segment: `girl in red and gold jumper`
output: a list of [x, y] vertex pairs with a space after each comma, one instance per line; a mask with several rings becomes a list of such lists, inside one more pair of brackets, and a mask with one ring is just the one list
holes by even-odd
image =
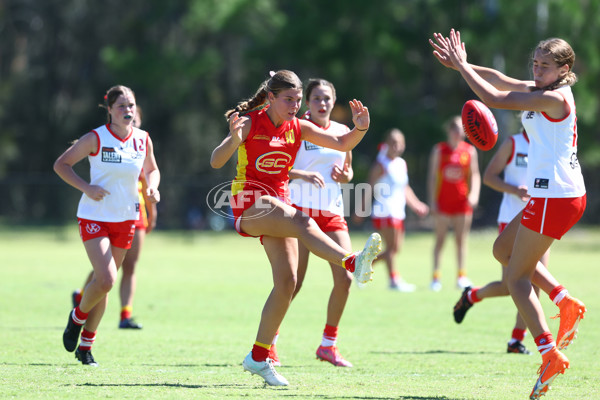
[[[107, 304], [107, 295], [116, 280], [117, 272], [132, 241], [139, 212], [138, 180], [143, 167], [147, 175], [148, 183], [147, 195], [151, 202], [159, 202], [158, 186], [160, 181], [160, 174], [154, 157], [153, 146], [148, 133], [133, 126], [136, 110], [135, 96], [132, 90], [123, 86], [115, 86], [108, 90], [105, 99], [109, 122], [84, 135], [60, 156], [54, 164], [54, 170], [64, 181], [83, 192], [77, 212], [80, 232], [85, 248], [94, 270], [94, 277], [85, 289], [80, 303], [69, 315], [68, 323], [63, 335], [63, 343], [66, 350], [71, 352], [76, 349], [80, 332], [83, 328], [80, 345], [75, 355], [84, 365], [97, 366], [91, 352], [97, 329]], [[90, 163], [90, 183], [85, 181], [73, 169], [73, 165], [87, 157]]]
[[524, 111], [521, 120], [530, 140], [527, 176], [528, 193], [531, 197], [524, 210], [511, 221], [494, 243], [494, 256], [507, 267], [506, 280], [511, 296], [534, 338], [542, 359], [539, 376], [530, 395], [530, 399], [536, 399], [545, 394], [555, 377], [569, 367], [569, 361], [559, 349], [564, 349], [573, 341], [579, 323], [586, 310], [582, 302], [572, 297], [563, 286], [557, 285], [550, 293], [550, 298], [560, 308], [560, 323], [556, 345], [549, 329], [540, 302], [531, 284], [536, 282], [538, 270], [543, 267], [538, 261], [556, 239], [560, 239], [582, 216], [586, 203], [586, 192], [577, 154], [577, 131], [575, 103], [571, 87], [577, 79], [572, 70], [576, 54], [566, 41], [556, 38], [541, 41], [535, 49], [532, 61], [533, 81], [517, 80], [492, 69], [468, 64], [465, 47], [458, 31], [451, 30], [449, 38], [437, 33], [430, 42], [435, 48], [434, 54], [443, 65], [457, 70], [482, 101], [491, 107]]
[[440, 256], [449, 227], [453, 229], [456, 243], [458, 275], [457, 280], [457, 286], [462, 289], [471, 285], [471, 281], [467, 278], [465, 265], [467, 241], [471, 226], [473, 209], [478, 204], [481, 182], [478, 164], [477, 153], [474, 147], [464, 141], [465, 136], [460, 117], [454, 117], [445, 124], [447, 141], [436, 144], [430, 156], [428, 179], [428, 186], [430, 210], [434, 217], [435, 242], [433, 256], [433, 275], [430, 288], [434, 291], [441, 291], [440, 272]]
[[238, 157], [237, 175], [232, 184], [232, 207], [236, 230], [243, 236], [260, 237], [272, 268], [274, 286], [264, 306], [255, 344], [243, 362], [244, 369], [265, 378], [266, 384], [280, 386], [288, 385], [288, 381], [276, 372], [268, 355], [271, 344], [289, 306], [296, 286], [298, 263], [298, 240], [317, 256], [351, 271], [358, 282], [363, 284], [369, 281], [372, 273], [372, 261], [381, 249], [381, 239], [378, 234], [372, 234], [363, 251], [351, 254], [323, 232], [312, 218], [291, 206], [288, 185], [288, 171], [293, 166], [296, 154], [303, 139], [320, 146], [349, 151], [359, 143], [369, 127], [369, 110], [357, 99], [350, 102], [355, 128], [343, 135], [332, 135], [308, 121], [295, 118], [302, 101], [302, 83], [292, 71], [283, 70], [272, 74], [271, 78], [264, 82], [254, 96], [225, 114], [229, 121], [229, 134], [212, 153], [211, 164], [213, 168], [221, 168], [237, 150]]

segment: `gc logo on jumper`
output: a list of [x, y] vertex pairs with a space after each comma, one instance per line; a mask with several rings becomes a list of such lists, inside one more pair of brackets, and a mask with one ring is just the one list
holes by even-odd
[[271, 151], [273, 152], [266, 153], [257, 158], [255, 164], [256, 170], [269, 174], [278, 174], [284, 169], [288, 167], [288, 165], [291, 161], [292, 157], [287, 153], [279, 151]]
[[106, 147], [102, 147], [102, 154], [101, 158], [102, 162], [113, 163], [120, 163], [122, 162], [120, 154], [116, 152], [114, 148]]

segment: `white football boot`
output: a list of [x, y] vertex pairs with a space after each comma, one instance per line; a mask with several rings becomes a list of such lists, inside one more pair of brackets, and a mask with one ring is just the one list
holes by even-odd
[[[362, 251], [355, 253], [355, 270], [353, 274], [358, 286], [362, 287], [367, 283], [372, 280], [373, 269], [372, 266], [373, 261], [382, 250], [382, 243], [381, 236], [377, 233], [372, 233], [368, 239]], [[347, 256], [344, 260], [348, 258]]]
[[260, 362], [254, 361], [252, 357], [252, 351], [244, 358], [242, 365], [245, 371], [249, 371], [252, 375], [256, 374], [262, 377], [268, 385], [273, 386], [288, 386], [289, 384], [286, 378], [279, 374], [275, 369], [272, 364], [272, 360], [268, 358], [266, 361]]

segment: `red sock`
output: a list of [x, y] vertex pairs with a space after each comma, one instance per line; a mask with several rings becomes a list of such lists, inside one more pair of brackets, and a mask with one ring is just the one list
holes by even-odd
[[77, 305], [79, 305], [81, 301], [82, 297], [82, 291], [79, 289], [75, 291], [74, 300]]
[[351, 254], [349, 255], [343, 259], [343, 267], [350, 272], [354, 272], [355, 270], [355, 264], [356, 256], [355, 254]]
[[122, 322], [122, 320], [131, 318], [132, 312], [132, 308], [128, 306], [126, 306], [122, 308], [120, 316]]
[[325, 326], [324, 333], [325, 336], [336, 337], [337, 337], [337, 335], [338, 327], [326, 324]]
[[338, 327], [333, 326], [326, 324], [323, 333], [322, 341], [321, 346], [328, 347], [335, 346], [337, 338], [338, 328]]
[[265, 362], [268, 357], [269, 353], [269, 349], [258, 345], [254, 343], [252, 350], [252, 357], [254, 361], [261, 362]]
[[540, 335], [534, 339], [535, 342], [538, 350], [542, 355], [551, 350], [555, 345], [553, 338], [550, 332], [545, 332]]
[[470, 303], [473, 304], [474, 304], [481, 301], [483, 299], [479, 299], [477, 296], [477, 291], [481, 288], [477, 287], [472, 289], [468, 292], [467, 297]]
[[80, 310], [80, 306], [78, 305], [74, 310], [72, 314], [72, 319], [74, 323], [78, 325], [82, 325], [85, 324], [87, 318], [89, 313], [85, 313]]
[[[563, 285], [558, 285], [550, 292], [549, 296], [552, 302], [553, 301], [556, 305], [563, 298], [566, 293], [566, 289]], [[556, 299], [561, 295], [560, 298]]]
[[81, 334], [81, 342], [80, 340], [79, 350], [83, 351], [87, 351], [91, 350], [91, 348], [95, 340], [96, 334], [96, 332], [92, 332], [88, 331], [84, 328]]
[[521, 342], [523, 341], [527, 330], [523, 329], [514, 328], [512, 334], [512, 338]]

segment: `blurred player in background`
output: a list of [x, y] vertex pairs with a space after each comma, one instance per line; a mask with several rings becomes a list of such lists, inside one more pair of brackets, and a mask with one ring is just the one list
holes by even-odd
[[466, 45], [461, 41], [460, 32], [452, 29], [448, 38], [434, 33], [435, 42], [430, 39], [436, 57], [444, 66], [457, 70], [470, 87], [484, 103], [491, 107], [524, 111], [520, 120], [530, 139], [528, 156], [527, 185], [530, 198], [524, 210], [509, 223], [494, 243], [494, 255], [501, 264], [507, 265], [506, 280], [509, 291], [521, 315], [533, 336], [542, 360], [538, 378], [530, 395], [530, 399], [537, 399], [545, 394], [556, 376], [563, 373], [569, 366], [569, 359], [558, 349], [564, 349], [574, 340], [578, 325], [586, 310], [583, 303], [570, 295], [566, 288], [558, 284], [549, 291], [550, 299], [560, 308], [560, 323], [556, 344], [548, 327], [541, 304], [533, 288], [533, 283], [548, 293], [548, 282], [540, 278], [549, 274], [539, 260], [547, 252], [554, 240], [559, 239], [581, 218], [586, 206], [586, 189], [577, 156], [578, 133], [575, 103], [571, 87], [578, 80], [572, 69], [576, 58], [572, 47], [562, 39], [552, 38], [539, 42], [531, 59], [533, 80], [523, 81], [509, 77], [496, 70], [467, 63]]
[[460, 115], [450, 119], [444, 126], [448, 140], [435, 145], [430, 156], [428, 178], [428, 188], [430, 209], [434, 219], [435, 243], [433, 253], [433, 272], [430, 290], [439, 291], [442, 287], [440, 280], [440, 257], [448, 230], [453, 228], [456, 246], [457, 274], [457, 287], [463, 289], [472, 285], [466, 274], [466, 257], [467, 241], [472, 222], [473, 210], [477, 205], [479, 200], [481, 181], [479, 170], [477, 154], [475, 147], [464, 141], [465, 136]]
[[404, 221], [406, 217], [406, 204], [420, 217], [426, 216], [429, 211], [428, 205], [420, 201], [409, 184], [406, 161], [401, 157], [406, 147], [404, 134], [398, 128], [393, 128], [386, 135], [386, 139], [380, 150], [375, 162], [369, 172], [369, 183], [373, 191], [374, 202], [372, 206], [371, 219], [375, 229], [381, 234], [385, 244], [385, 250], [377, 257], [376, 262], [384, 260], [388, 271], [390, 289], [402, 292], [412, 292], [416, 289], [415, 285], [407, 282], [403, 279], [396, 266], [396, 257], [400, 250], [404, 241], [405, 231]]
[[[147, 186], [147, 181], [143, 170], [139, 178], [138, 185], [138, 189], [140, 201], [140, 210], [139, 217], [135, 222], [135, 232], [131, 247], [126, 254], [121, 267], [122, 275], [120, 286], [120, 299], [121, 305], [119, 329], [142, 329], [142, 325], [138, 323], [132, 318], [133, 300], [135, 293], [137, 280], [136, 277], [136, 267], [145, 239], [145, 235], [150, 232], [155, 228], [157, 219], [157, 209], [156, 204], [148, 199], [146, 194]], [[79, 306], [84, 289], [92, 279], [93, 275], [93, 271], [91, 271], [83, 285], [82, 289], [75, 290], [72, 294], [73, 307]], [[134, 118], [133, 126], [137, 128], [141, 128], [142, 118], [142, 108], [138, 104], [136, 116]]]
[[[68, 352], [76, 351], [76, 358], [85, 365], [97, 366], [90, 349], [96, 338], [96, 331], [104, 313], [108, 299], [107, 295], [114, 285], [118, 271], [132, 242], [135, 230], [135, 221], [139, 216], [138, 180], [143, 168], [148, 178], [147, 197], [152, 202], [159, 202], [158, 186], [160, 181], [160, 174], [154, 157], [152, 141], [147, 133], [133, 126], [136, 110], [135, 95], [131, 89], [123, 86], [115, 86], [109, 89], [105, 97], [105, 105], [108, 115], [108, 123], [97, 128], [81, 137], [55, 161], [54, 170], [64, 181], [83, 192], [77, 212], [80, 233], [87, 253], [94, 270], [93, 278], [86, 287], [80, 302], [69, 314], [67, 326], [63, 334], [63, 345]], [[85, 158], [90, 162], [90, 182], [85, 181], [73, 170], [73, 166]], [[81, 343], [77, 347], [81, 331]]]

